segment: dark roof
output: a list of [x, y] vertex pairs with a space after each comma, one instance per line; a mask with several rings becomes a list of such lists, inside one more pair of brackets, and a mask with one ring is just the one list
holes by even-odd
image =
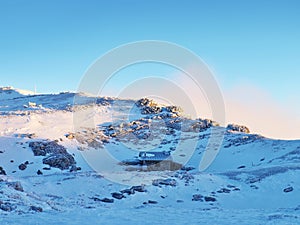
[[171, 160], [171, 156], [170, 152], [164, 151], [162, 152], [140, 152], [139, 155], [138, 159], [141, 161], [156, 161]]

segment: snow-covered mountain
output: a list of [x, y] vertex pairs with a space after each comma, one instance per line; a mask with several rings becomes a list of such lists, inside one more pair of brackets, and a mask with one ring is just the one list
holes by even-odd
[[[0, 224], [163, 224], [298, 224], [300, 220], [300, 140], [290, 141], [268, 139], [260, 135], [250, 133], [246, 127], [233, 125], [223, 128], [213, 121], [201, 119], [193, 120], [186, 118], [178, 107], [160, 105], [148, 99], [134, 100], [93, 97], [83, 94], [66, 92], [58, 94], [36, 94], [11, 88], [0, 88]], [[213, 163], [205, 171], [199, 171], [199, 164], [207, 151], [206, 147], [215, 128], [225, 133], [221, 147]], [[154, 165], [139, 165], [138, 157], [139, 151], [158, 152], [170, 151], [172, 157], [171, 162], [163, 161]]]

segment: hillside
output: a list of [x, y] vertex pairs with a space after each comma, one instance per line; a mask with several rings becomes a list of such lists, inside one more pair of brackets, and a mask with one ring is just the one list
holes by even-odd
[[[102, 97], [93, 97], [80, 93], [65, 92], [57, 94], [36, 94], [11, 88], [0, 88], [0, 224], [145, 224], [208, 224], [297, 224], [300, 219], [300, 163], [300, 140], [288, 141], [270, 139], [257, 134], [252, 134], [245, 126], [231, 125], [225, 128], [208, 119], [187, 119], [179, 107], [159, 105], [149, 99], [133, 100]], [[173, 161], [165, 171], [165, 164], [149, 167], [137, 164], [139, 151], [161, 152], [170, 151]], [[219, 151], [216, 143], [216, 159], [204, 170], [198, 170], [201, 162], [210, 149], [206, 147], [214, 134], [222, 140]]]

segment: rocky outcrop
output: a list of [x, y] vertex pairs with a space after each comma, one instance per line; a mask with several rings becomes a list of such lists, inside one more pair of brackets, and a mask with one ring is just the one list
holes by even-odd
[[72, 155], [68, 154], [53, 154], [43, 159], [43, 163], [48, 165], [51, 167], [59, 168], [59, 169], [63, 170], [68, 169], [72, 166], [76, 164], [75, 160]]
[[167, 117], [172, 118], [170, 117], [175, 117], [179, 116], [182, 112], [183, 111], [180, 107], [176, 106], [161, 106], [159, 105], [154, 101], [150, 99], [146, 98], [141, 98], [143, 99], [138, 100], [135, 104], [140, 110], [142, 114], [160, 114], [161, 118], [165, 118]]
[[248, 133], [249, 135], [250, 131], [249, 128], [248, 128], [245, 126], [234, 124], [229, 124], [226, 129], [228, 130], [226, 131], [233, 132], [237, 132]]
[[69, 154], [64, 146], [58, 144], [54, 141], [46, 142], [48, 141], [37, 141], [35, 142], [30, 142], [29, 145], [31, 148], [35, 156], [45, 156], [44, 160], [43, 158], [43, 163], [48, 165], [52, 167], [58, 168], [62, 170], [68, 169], [73, 166], [77, 164], [73, 156]]

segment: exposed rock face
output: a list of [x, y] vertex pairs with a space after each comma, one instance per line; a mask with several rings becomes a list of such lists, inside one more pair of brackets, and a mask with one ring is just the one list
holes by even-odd
[[167, 107], [159, 106], [157, 103], [150, 99], [146, 98], [143, 98], [139, 100], [134, 104], [139, 108], [140, 108], [142, 114], [161, 114], [159, 115], [163, 118], [170, 117], [175, 117], [179, 116], [182, 112], [182, 110], [180, 107], [176, 106], [165, 106]]
[[68, 169], [72, 166], [76, 165], [76, 162], [72, 155], [71, 155], [67, 152], [66, 148], [58, 144], [54, 141], [48, 142], [37, 141], [35, 142], [30, 142], [29, 145], [31, 148], [35, 156], [47, 156], [43, 159], [43, 163], [48, 165], [52, 167], [58, 168], [62, 170]]
[[156, 114], [161, 112], [162, 111], [161, 107], [158, 107], [156, 103], [154, 101], [147, 98], [143, 98], [141, 99], [136, 102], [136, 106], [140, 108], [142, 114]]
[[233, 124], [229, 124], [227, 127], [227, 130], [230, 132], [239, 132], [246, 133], [250, 133], [249, 127], [248, 129], [246, 126], [245, 126]]

